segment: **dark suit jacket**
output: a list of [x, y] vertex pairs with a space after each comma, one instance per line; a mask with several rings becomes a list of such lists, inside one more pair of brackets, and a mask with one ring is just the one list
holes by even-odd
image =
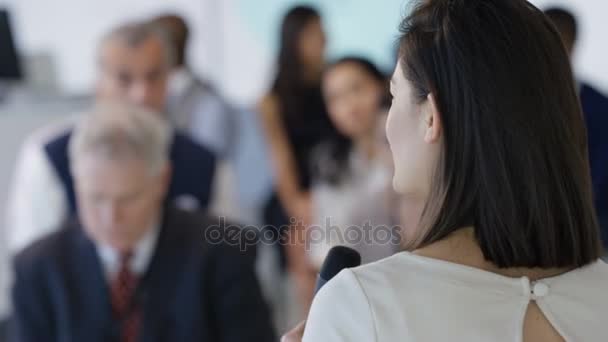
[[[205, 228], [217, 223], [194, 214], [166, 208], [156, 248], [147, 272], [140, 281], [137, 298], [142, 307], [143, 319], [140, 341], [207, 341], [211, 342], [274, 341], [275, 337], [268, 309], [264, 301], [250, 261], [236, 248], [208, 241], [205, 237]], [[29, 342], [55, 341], [60, 342], [102, 342], [117, 341], [120, 323], [111, 314], [108, 285], [94, 245], [77, 224], [67, 224], [64, 228], [35, 243], [20, 253], [15, 260], [16, 279], [13, 290], [14, 314], [10, 328], [10, 341]]]
[[[195, 199], [201, 209], [206, 209], [209, 205], [216, 166], [216, 158], [210, 150], [198, 144], [188, 137], [176, 132], [174, 136], [170, 151], [170, 158], [172, 165], [172, 179], [167, 197], [170, 202], [181, 197], [187, 196]], [[74, 185], [70, 169], [68, 147], [72, 132], [70, 130], [48, 142], [44, 147], [47, 156], [64, 187], [69, 207], [68, 217], [76, 214], [76, 205]]]

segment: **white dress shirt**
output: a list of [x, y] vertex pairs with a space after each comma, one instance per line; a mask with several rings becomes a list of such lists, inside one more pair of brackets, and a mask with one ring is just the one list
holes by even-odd
[[18, 155], [12, 182], [9, 191], [5, 224], [7, 234], [9, 254], [13, 255], [37, 239], [56, 230], [64, 219], [68, 208], [67, 199], [63, 185], [50, 162], [44, 150], [44, 145], [51, 139], [63, 133], [74, 125], [79, 117], [73, 116], [59, 123], [50, 125], [35, 132], [26, 139]]
[[[136, 244], [132, 251], [133, 255], [130, 261], [130, 269], [133, 274], [140, 276], [146, 272], [154, 254], [160, 232], [160, 225], [156, 222]], [[96, 249], [106, 277], [109, 283], [112, 281], [120, 270], [120, 253], [113, 248], [102, 243], [95, 243]]]
[[589, 265], [558, 276], [531, 282], [527, 277], [512, 278], [466, 266], [421, 256], [406, 252], [402, 252], [378, 262], [351, 269], [344, 270], [322, 288], [315, 298], [309, 315], [303, 341], [308, 342], [366, 341], [411, 341], [522, 342], [524, 318], [529, 303], [534, 300], [547, 319], [566, 341], [604, 342], [607, 335], [605, 318], [608, 314], [608, 265], [599, 260]]

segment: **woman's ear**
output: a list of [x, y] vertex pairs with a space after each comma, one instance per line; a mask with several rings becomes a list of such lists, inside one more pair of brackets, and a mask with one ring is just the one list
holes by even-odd
[[441, 137], [442, 133], [442, 123], [438, 107], [433, 94], [429, 93], [427, 99], [425, 106], [425, 118], [426, 128], [424, 140], [428, 143], [435, 143], [439, 141]]

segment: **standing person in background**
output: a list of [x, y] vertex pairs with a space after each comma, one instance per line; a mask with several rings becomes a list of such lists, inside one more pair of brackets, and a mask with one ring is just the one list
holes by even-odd
[[210, 83], [198, 77], [187, 64], [187, 51], [190, 35], [190, 31], [186, 22], [182, 17], [172, 14], [165, 14], [151, 20], [151, 24], [156, 25], [166, 31], [175, 51], [175, 56], [171, 74], [168, 81], [167, 111], [170, 115], [169, 119], [177, 129], [182, 130], [199, 143], [213, 151], [219, 159], [225, 159], [231, 154], [237, 141], [237, 119], [232, 107]]
[[[314, 230], [321, 229], [323, 240], [318, 236], [309, 242], [311, 260], [315, 268], [319, 269], [331, 247], [340, 244], [346, 244], [354, 248], [361, 254], [363, 263], [376, 261], [389, 256], [398, 250], [400, 241], [396, 237], [394, 228], [397, 215], [394, 205], [397, 201], [391, 186], [392, 172], [392, 164], [383, 127], [388, 109], [389, 96], [387, 78], [375, 65], [366, 59], [355, 57], [345, 57], [327, 67], [322, 78], [322, 90], [331, 120], [340, 134], [320, 145], [314, 161], [313, 185], [311, 191], [313, 203], [313, 228], [307, 236], [312, 239]], [[359, 241], [349, 241], [346, 232], [355, 227], [358, 231]], [[386, 233], [387, 241], [380, 241], [379, 229]]]
[[[319, 13], [310, 7], [295, 7], [289, 11], [282, 22], [277, 75], [271, 90], [260, 102], [259, 107], [263, 129], [270, 148], [270, 153], [274, 169], [276, 193], [272, 195], [265, 209], [265, 223], [273, 227], [280, 236], [283, 232], [283, 228], [292, 224], [292, 218], [301, 222], [290, 227], [290, 234], [301, 235], [303, 227], [310, 222], [312, 205], [309, 191], [311, 183], [310, 166], [311, 153], [318, 144], [335, 131], [327, 115], [320, 88], [320, 76], [323, 68], [326, 40]], [[300, 301], [305, 308], [310, 304], [316, 275], [309, 264], [302, 244], [286, 244], [283, 256], [288, 269], [295, 279]]]
[[214, 153], [218, 163], [213, 192], [215, 197], [214, 205], [208, 209], [213, 214], [229, 217], [233, 219], [246, 221], [250, 219], [251, 213], [244, 213], [243, 209], [239, 204], [239, 192], [235, 166], [236, 151], [240, 135], [239, 123], [236, 108], [232, 107], [215, 88], [212, 84], [198, 77], [187, 63], [187, 53], [190, 34], [190, 30], [184, 18], [174, 14], [164, 14], [150, 20], [150, 24], [166, 32], [175, 52], [172, 68], [168, 81], [167, 92], [167, 111], [170, 121], [175, 128]]
[[[595, 208], [597, 212], [605, 250], [608, 249], [608, 134], [608, 98], [589, 84], [585, 82], [580, 82], [578, 90], [587, 128], [589, 155], [594, 194]], [[574, 52], [578, 34], [578, 25], [573, 14], [563, 8], [550, 8], [544, 11], [555, 25], [560, 34], [571, 60]]]

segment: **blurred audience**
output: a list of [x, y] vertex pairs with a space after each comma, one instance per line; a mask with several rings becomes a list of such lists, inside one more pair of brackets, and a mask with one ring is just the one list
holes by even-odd
[[233, 109], [229, 104], [210, 83], [198, 77], [188, 65], [186, 60], [190, 31], [186, 22], [182, 17], [171, 14], [166, 14], [153, 19], [151, 23], [158, 26], [167, 32], [175, 51], [173, 70], [169, 79], [168, 90], [167, 111], [170, 115], [170, 119], [177, 128], [185, 132], [196, 141], [213, 151], [220, 160], [229, 156], [233, 150], [238, 138], [237, 133], [237, 120]]
[[[326, 39], [319, 13], [313, 8], [300, 6], [292, 9], [286, 14], [281, 25], [280, 46], [277, 75], [270, 91], [260, 102], [259, 109], [265, 135], [270, 147], [270, 153], [274, 170], [276, 191], [269, 200], [265, 210], [265, 223], [273, 228], [282, 236], [289, 226], [289, 234], [301, 235], [306, 224], [310, 223], [312, 206], [310, 193], [311, 179], [311, 154], [315, 147], [335, 131], [327, 114], [321, 93], [320, 78], [324, 63]], [[286, 265], [296, 281], [301, 303], [306, 306], [310, 303], [316, 275], [309, 265], [303, 245], [294, 239], [293, 243], [285, 244]], [[300, 224], [294, 224], [296, 219]]]
[[[17, 163], [9, 202], [7, 227], [11, 252], [16, 252], [38, 238], [57, 229], [64, 219], [76, 213], [77, 206], [68, 153], [68, 147], [72, 134], [73, 119], [64, 123], [42, 129], [29, 137], [23, 147]], [[149, 24], [135, 23], [116, 28], [102, 40], [99, 52], [99, 73], [96, 90], [96, 100], [124, 101], [145, 107], [156, 112], [162, 112], [166, 103], [166, 85], [173, 62], [172, 48], [162, 31]], [[183, 209], [204, 209], [210, 206], [216, 163], [213, 153], [182, 134], [172, 131], [170, 154], [172, 165], [172, 175], [167, 198]]]
[[[608, 129], [608, 98], [588, 83], [579, 80], [579, 94], [587, 128], [589, 157], [590, 161], [594, 194], [595, 208], [598, 215], [604, 248], [608, 251], [608, 137], [605, 133]], [[546, 10], [545, 14], [552, 20], [559, 32], [569, 55], [572, 60], [578, 35], [578, 25], [575, 16], [566, 9], [554, 7]]]
[[275, 341], [269, 312], [263, 299], [251, 265], [237, 249], [204, 240], [203, 228], [216, 224], [193, 213], [176, 209], [164, 202], [170, 187], [172, 170], [169, 155], [172, 132], [160, 115], [129, 105], [103, 103], [95, 107], [73, 131], [69, 144], [70, 167], [74, 180], [79, 220], [67, 222], [57, 231], [29, 246], [15, 258], [16, 281], [13, 290], [14, 314], [10, 329], [10, 339], [16, 342], [43, 341]]
[[[317, 272], [331, 247], [345, 244], [359, 251], [364, 263], [380, 260], [401, 250], [399, 227], [417, 227], [423, 204], [396, 195], [392, 188], [393, 165], [384, 128], [390, 100], [386, 76], [371, 61], [350, 55], [325, 66], [326, 37], [320, 12], [309, 6], [295, 6], [285, 14], [281, 26], [276, 75], [272, 86], [257, 105], [259, 119], [230, 104], [210, 82], [196, 74], [187, 59], [191, 31], [184, 17], [171, 13], [117, 27], [100, 41], [94, 103], [89, 111], [41, 129], [28, 136], [19, 153], [8, 198], [6, 228], [6, 251], [0, 243], [0, 262], [14, 256], [13, 272], [6, 278], [0, 268], [0, 296], [9, 296], [2, 288], [12, 287], [13, 314], [10, 321], [10, 341], [150, 341], [154, 340], [275, 341], [272, 325], [281, 328], [309, 312]], [[608, 127], [608, 97], [587, 83], [579, 80], [578, 89], [587, 127], [589, 155], [595, 202], [604, 244], [608, 249], [608, 140], [603, 133]], [[280, 275], [263, 275], [274, 266], [272, 256], [257, 257], [261, 289], [254, 274], [251, 254], [206, 240], [205, 229], [219, 224], [209, 213], [254, 225], [263, 223], [279, 250]], [[572, 60], [579, 30], [575, 16], [566, 9], [554, 7], [544, 11], [556, 27]], [[275, 185], [260, 211], [260, 197], [265, 197], [270, 177], [271, 166]], [[242, 204], [250, 188], [255, 189], [256, 205]], [[357, 229], [357, 241], [347, 238], [349, 229]], [[270, 311], [262, 297], [262, 289], [273, 307]]]
[[398, 216], [394, 206], [397, 198], [392, 188], [392, 164], [384, 130], [384, 124], [388, 109], [388, 84], [386, 76], [370, 61], [356, 57], [345, 57], [328, 66], [322, 78], [322, 89], [330, 117], [340, 134], [320, 145], [314, 159], [315, 169], [311, 191], [313, 203], [313, 223], [308, 232], [311, 260], [316, 269], [320, 268], [330, 248], [336, 245], [349, 245], [360, 252], [363, 263], [375, 261], [391, 255], [399, 249], [399, 241], [395, 227]]

